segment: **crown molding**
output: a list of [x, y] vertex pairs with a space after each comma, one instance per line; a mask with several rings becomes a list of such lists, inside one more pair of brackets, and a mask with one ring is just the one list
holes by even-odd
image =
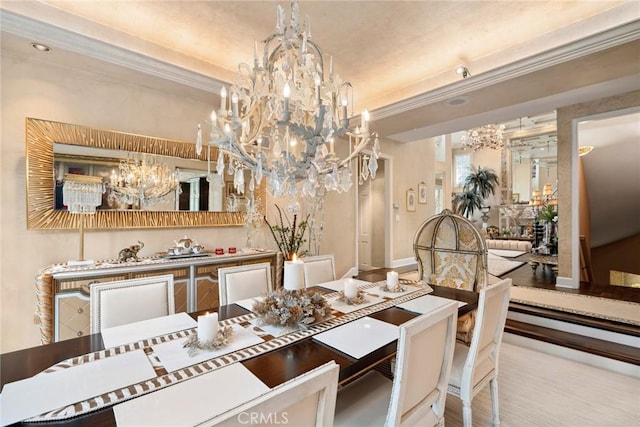
[[[428, 105], [464, 95], [472, 91], [484, 88], [515, 78], [630, 42], [640, 39], [640, 20], [635, 20], [628, 23], [564, 45], [478, 75], [473, 76], [374, 110], [370, 113], [376, 120], [400, 114]], [[88, 37], [2, 9], [1, 20], [2, 30], [32, 40], [40, 40], [50, 45], [86, 56], [212, 93], [219, 93], [222, 87], [227, 83], [181, 67], [165, 62], [95, 39]]]
[[435, 103], [462, 96], [472, 91], [484, 88], [576, 59], [630, 42], [640, 39], [640, 20], [635, 20], [626, 24], [593, 35], [577, 41], [549, 50], [478, 75], [473, 75], [467, 78], [398, 102], [371, 111], [372, 118], [377, 120], [393, 116]]
[[6, 10], [2, 10], [0, 22], [3, 31], [34, 41], [39, 41], [48, 45], [116, 65], [212, 93], [219, 93], [224, 84], [229, 84], [193, 71], [131, 51], [114, 45], [14, 13]]

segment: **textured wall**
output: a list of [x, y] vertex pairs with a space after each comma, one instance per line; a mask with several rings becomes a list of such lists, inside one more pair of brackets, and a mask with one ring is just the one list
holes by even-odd
[[[75, 231], [26, 231], [25, 117], [33, 117], [93, 127], [182, 140], [193, 140], [196, 122], [207, 115], [210, 107], [203, 99], [210, 97], [173, 85], [163, 85], [163, 90], [154, 89], [155, 81], [151, 78], [139, 84], [129, 83], [103, 69], [73, 69], [47, 61], [43, 55], [27, 55], [2, 50], [2, 132], [1, 157], [2, 243], [0, 279], [1, 293], [1, 348], [2, 353], [39, 344], [39, 328], [34, 324], [35, 300], [34, 278], [43, 267], [78, 257], [79, 233]], [[146, 244], [140, 255], [147, 256], [170, 246], [174, 239], [187, 235], [208, 246], [244, 246], [244, 231], [240, 226], [198, 229], [184, 229], [101, 231], [85, 231], [85, 256], [89, 259], [113, 258], [121, 248], [140, 240]]]

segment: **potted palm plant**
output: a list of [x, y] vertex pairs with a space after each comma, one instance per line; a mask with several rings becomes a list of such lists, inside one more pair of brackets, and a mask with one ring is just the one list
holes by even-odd
[[453, 211], [470, 219], [476, 210], [481, 210], [485, 199], [491, 195], [495, 194], [495, 188], [499, 185], [499, 180], [498, 176], [493, 169], [478, 166], [477, 169], [472, 169], [471, 173], [466, 177], [462, 193], [455, 194], [452, 200]]

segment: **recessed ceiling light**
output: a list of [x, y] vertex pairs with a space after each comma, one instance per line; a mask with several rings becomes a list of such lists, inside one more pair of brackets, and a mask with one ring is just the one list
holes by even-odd
[[31, 46], [36, 49], [43, 52], [47, 52], [51, 51], [51, 48], [48, 46], [40, 43], [34, 42], [35, 43], [31, 43]]
[[467, 96], [459, 96], [448, 100], [444, 102], [446, 104], [445, 105], [454, 107], [466, 104], [470, 102], [471, 98]]

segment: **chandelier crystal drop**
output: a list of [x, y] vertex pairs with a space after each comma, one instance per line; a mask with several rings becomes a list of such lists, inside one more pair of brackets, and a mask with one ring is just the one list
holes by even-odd
[[170, 167], [154, 158], [149, 159], [144, 158], [130, 158], [121, 160], [118, 169], [111, 174], [109, 185], [110, 192], [109, 197], [116, 200], [120, 203], [144, 206], [148, 206], [167, 201], [171, 195], [180, 190], [178, 175], [178, 169], [171, 171]]
[[469, 148], [475, 151], [486, 148], [497, 149], [501, 149], [505, 146], [505, 142], [503, 135], [505, 129], [505, 125], [496, 125], [491, 124], [469, 130], [461, 137], [461, 143], [464, 148]]
[[[353, 114], [353, 89], [350, 83], [341, 79], [334, 71], [332, 57], [327, 68], [321, 50], [313, 41], [308, 16], [304, 24], [300, 20], [297, 1], [293, 1], [289, 24], [285, 26], [285, 11], [278, 5], [275, 33], [265, 39], [261, 55], [255, 42], [253, 64], [240, 63], [236, 82], [228, 88], [222, 87], [219, 108], [211, 113], [209, 143], [207, 148], [217, 147], [220, 153], [216, 165], [216, 172], [222, 176], [225, 166], [223, 152], [228, 157], [227, 167], [237, 169], [250, 169], [252, 182], [259, 186], [263, 178], [268, 178], [268, 190], [276, 197], [288, 196], [294, 199], [301, 194], [306, 198], [314, 198], [328, 191], [344, 192], [349, 190], [353, 181], [351, 164], [366, 147], [370, 150], [368, 169], [373, 171], [370, 175], [374, 177], [380, 151], [377, 134], [370, 131], [370, 115], [364, 109], [356, 126], [350, 125]], [[203, 147], [202, 127], [199, 123], [196, 141], [196, 150], [199, 154]], [[344, 158], [338, 157], [336, 151], [348, 153]], [[348, 149], [338, 149], [340, 144], [348, 144]], [[244, 185], [234, 180], [236, 187]]]

